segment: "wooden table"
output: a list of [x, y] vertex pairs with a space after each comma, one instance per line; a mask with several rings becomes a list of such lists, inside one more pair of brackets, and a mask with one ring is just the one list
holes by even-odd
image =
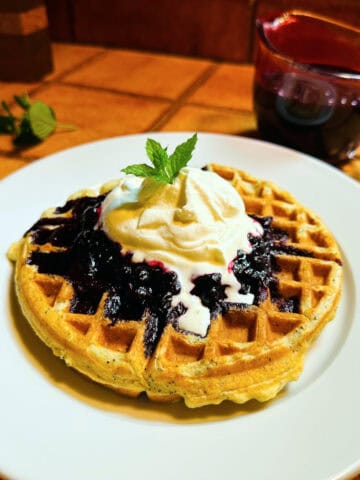
[[[55, 109], [59, 122], [77, 124], [76, 131], [56, 133], [40, 144], [23, 150], [15, 149], [8, 135], [0, 137], [0, 179], [37, 159], [60, 150], [94, 140], [115, 136], [150, 131], [204, 131], [256, 136], [256, 125], [252, 101], [252, 85], [254, 70], [252, 65], [239, 65], [165, 55], [62, 44], [53, 44], [55, 71], [38, 84], [14, 83], [0, 83], [0, 97], [13, 105], [12, 96], [27, 91], [32, 99], [39, 99], [50, 104]], [[350, 172], [360, 180], [360, 160], [355, 160], [344, 167], [345, 171]], [[14, 106], [14, 114], [18, 108]]]

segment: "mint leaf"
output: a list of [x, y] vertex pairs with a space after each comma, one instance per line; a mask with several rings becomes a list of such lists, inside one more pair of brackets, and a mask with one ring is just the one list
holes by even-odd
[[17, 129], [16, 135], [14, 139], [14, 143], [16, 146], [23, 147], [34, 145], [40, 141], [38, 137], [35, 136], [31, 128], [28, 112], [22, 118], [19, 125]]
[[190, 160], [197, 141], [197, 134], [195, 134], [185, 142], [177, 146], [172, 155], [168, 156], [167, 148], [162, 147], [160, 143], [152, 139], [147, 139], [146, 144], [146, 151], [148, 156], [154, 167], [144, 164], [140, 164], [132, 165], [122, 169], [122, 172], [142, 177], [150, 177], [160, 183], [172, 183], [180, 171]]
[[22, 96], [14, 95], [14, 99], [18, 105], [26, 111], [30, 108], [31, 104], [29, 97], [27, 93], [24, 93]]
[[146, 177], [150, 177], [152, 178], [159, 183], [168, 183], [168, 181], [166, 177], [160, 172], [146, 164], [135, 164], [137, 165], [132, 165], [125, 168], [121, 170], [123, 172], [127, 174], [133, 174], [133, 175], [146, 178]]
[[16, 129], [15, 124], [15, 119], [12, 117], [1, 115], [0, 116], [0, 134], [10, 134], [15, 133]]
[[8, 102], [2, 101], [1, 104], [3, 108], [8, 115], [9, 117], [14, 118], [14, 117], [7, 103]]
[[2, 100], [0, 103], [6, 114], [0, 114], [0, 134], [9, 134], [13, 135], [13, 141], [15, 145], [24, 147], [33, 145], [45, 139], [54, 132], [56, 128], [70, 130], [76, 129], [75, 125], [66, 125], [57, 123], [55, 113], [52, 107], [43, 102], [39, 101], [31, 102], [27, 92], [20, 96], [14, 94], [14, 100], [23, 110], [22, 116], [14, 116], [11, 111], [7, 102]]
[[193, 136], [183, 143], [177, 146], [175, 150], [171, 156], [170, 154], [169, 161], [169, 175], [172, 183], [182, 168], [185, 167], [190, 160], [192, 156], [192, 154], [197, 142], [197, 135], [196, 132]]
[[146, 142], [146, 150], [148, 157], [151, 161], [155, 168], [160, 172], [164, 173], [166, 165], [168, 161], [168, 155], [166, 149], [162, 147], [160, 143], [152, 139], [148, 138]]
[[157, 176], [156, 175], [156, 170], [148, 165], [144, 164], [136, 164], [127, 167], [121, 170], [123, 172], [127, 174], [132, 174], [136, 176], [147, 177]]
[[36, 101], [32, 103], [28, 111], [30, 125], [33, 133], [38, 139], [43, 140], [49, 136], [55, 130], [56, 126], [56, 121], [54, 112], [51, 107], [44, 103], [40, 101]]
[[17, 133], [16, 117], [12, 114], [8, 105], [7, 102], [3, 101], [2, 100], [1, 105], [2, 107], [5, 111], [7, 115], [1, 115], [0, 118], [0, 133], [3, 134], [12, 134]]

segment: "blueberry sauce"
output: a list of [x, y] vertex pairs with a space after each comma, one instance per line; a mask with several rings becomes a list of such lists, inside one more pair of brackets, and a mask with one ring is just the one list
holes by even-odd
[[[96, 197], [83, 197], [69, 201], [62, 207], [55, 208], [56, 217], [42, 218], [25, 233], [31, 233], [32, 244], [43, 245], [47, 243], [59, 248], [47, 254], [35, 249], [28, 259], [28, 263], [37, 266], [39, 273], [59, 275], [70, 281], [74, 291], [69, 310], [75, 313], [94, 314], [97, 310], [105, 292], [104, 315], [109, 321], [109, 328], [120, 321], [146, 319], [144, 339], [144, 352], [147, 357], [152, 355], [167, 323], [171, 323], [177, 328], [177, 319], [186, 312], [186, 307], [181, 303], [172, 307], [172, 298], [182, 290], [176, 273], [167, 269], [159, 262], [132, 262], [132, 253], [122, 253], [121, 245], [110, 240], [98, 225], [104, 194]], [[264, 235], [260, 238], [248, 236], [254, 250], [249, 254], [239, 251], [232, 265], [233, 273], [242, 286], [240, 292], [245, 294], [251, 291], [255, 296], [254, 304], [258, 305], [269, 296], [281, 311], [297, 312], [299, 303], [297, 297], [283, 298], [278, 291], [278, 281], [274, 274], [280, 271], [275, 255], [284, 254], [307, 256], [307, 252], [286, 245], [288, 238], [286, 232], [271, 227], [272, 217], [253, 217], [263, 225]], [[199, 297], [203, 305], [210, 309], [211, 318], [230, 309], [244, 309], [247, 305], [226, 302], [225, 286], [221, 282], [221, 274], [214, 273], [197, 277], [193, 280], [194, 286], [191, 293]]]
[[222, 285], [221, 282], [222, 277], [220, 273], [213, 273], [204, 275], [198, 277], [193, 280], [194, 286], [190, 293], [197, 296], [201, 299], [202, 304], [207, 307], [210, 311], [211, 317], [213, 318], [224, 311], [225, 305], [226, 294], [225, 293], [226, 285]]
[[251, 216], [262, 225], [264, 234], [260, 237], [249, 236], [249, 240], [252, 246], [252, 251], [249, 255], [239, 250], [237, 256], [233, 262], [233, 273], [241, 285], [240, 293], [245, 294], [250, 292], [255, 295], [254, 304], [258, 305], [264, 301], [270, 295], [271, 302], [275, 303], [280, 311], [298, 313], [299, 311], [299, 299], [296, 297], [283, 298], [279, 291], [279, 284], [278, 279], [274, 274], [279, 273], [281, 269], [277, 261], [276, 257], [280, 255], [292, 255], [309, 257], [313, 254], [286, 244], [288, 240], [288, 236], [285, 231], [271, 227], [272, 217], [260, 217], [253, 215]]

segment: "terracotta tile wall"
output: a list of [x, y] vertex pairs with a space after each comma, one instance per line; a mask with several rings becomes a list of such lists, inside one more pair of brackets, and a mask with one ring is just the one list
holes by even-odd
[[320, 13], [360, 26], [360, 0], [150, 0], [125, 0], [120, 2], [116, 0], [46, 0], [52, 40], [163, 52], [228, 61], [245, 63], [252, 60], [254, 21], [256, 16], [271, 12], [297, 8]]

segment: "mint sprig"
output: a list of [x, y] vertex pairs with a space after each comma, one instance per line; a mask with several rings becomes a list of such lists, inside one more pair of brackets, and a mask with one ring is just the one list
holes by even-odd
[[9, 134], [14, 136], [13, 140], [16, 146], [29, 146], [44, 140], [58, 128], [73, 130], [77, 128], [72, 125], [64, 125], [57, 122], [54, 110], [48, 105], [42, 101], [38, 101], [31, 102], [29, 97], [26, 93], [21, 96], [14, 95], [14, 100], [21, 108], [24, 113], [20, 116], [13, 115], [7, 102], [3, 101], [0, 103], [5, 113], [0, 116], [0, 134]]
[[190, 160], [197, 141], [197, 135], [196, 133], [183, 143], [177, 146], [171, 155], [168, 154], [167, 147], [162, 147], [160, 143], [152, 139], [147, 139], [146, 146], [146, 153], [151, 162], [153, 167], [146, 164], [135, 164], [122, 169], [124, 173], [142, 177], [149, 177], [160, 183], [164, 184], [173, 182], [182, 168], [185, 167]]

